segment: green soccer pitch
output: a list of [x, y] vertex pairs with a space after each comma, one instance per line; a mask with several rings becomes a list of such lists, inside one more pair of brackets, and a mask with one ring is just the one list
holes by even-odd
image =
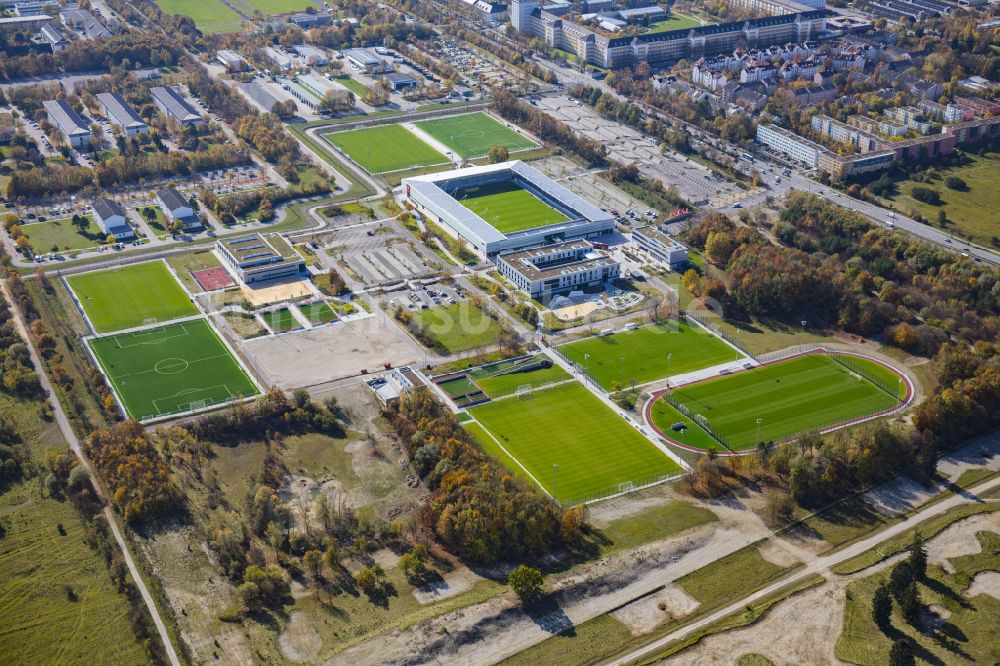
[[449, 163], [446, 157], [401, 125], [393, 124], [349, 131], [328, 133], [325, 138], [345, 153], [355, 162], [371, 173], [379, 173], [397, 171], [419, 166], [430, 166]]
[[205, 319], [198, 319], [140, 331], [90, 339], [88, 345], [121, 402], [128, 417], [141, 420], [187, 411], [201, 405], [208, 406], [258, 394], [259, 390]]
[[624, 388], [634, 383], [641, 384], [743, 358], [741, 354], [710, 333], [681, 319], [674, 322], [649, 325], [608, 335], [593, 337], [559, 346], [557, 350], [569, 360], [583, 368], [604, 390], [611, 390], [613, 383], [620, 382]]
[[527, 470], [549, 493], [568, 503], [619, 492], [620, 484], [631, 482], [636, 486], [653, 481], [655, 477], [680, 473], [680, 467], [584, 387], [574, 382], [532, 392], [526, 395], [499, 399], [468, 410], [491, 438], [484, 445], [487, 451], [498, 449], [500, 445]]
[[417, 122], [415, 126], [446, 146], [466, 160], [486, 155], [492, 146], [503, 146], [511, 153], [536, 148], [537, 144], [530, 139], [509, 128], [482, 112]]
[[[672, 397], [691, 412], [692, 417], [699, 414], [707, 419], [710, 427], [726, 439], [729, 448], [735, 451], [751, 449], [760, 441], [777, 441], [813, 430], [829, 427], [893, 408], [904, 399], [906, 386], [893, 371], [871, 360], [851, 356], [844, 359], [862, 374], [848, 369], [825, 354], [812, 354], [757, 367], [751, 370], [683, 386], [671, 392]], [[670, 438], [697, 449], [715, 446], [720, 450], [724, 449], [703, 431], [686, 432], [681, 436], [670, 429], [674, 422], [684, 421], [690, 429], [702, 430], [689, 419], [684, 419], [661, 397], [650, 406], [647, 417], [655, 427]], [[860, 374], [879, 382], [882, 388]]]
[[453, 195], [464, 207], [474, 212], [500, 232], [506, 234], [558, 223], [568, 221], [567, 217], [545, 203], [530, 192], [511, 182], [502, 182], [481, 187], [460, 190]]
[[105, 333], [140, 326], [152, 319], [161, 322], [185, 316], [196, 315], [199, 311], [183, 288], [161, 260], [117, 268], [107, 269], [70, 276], [66, 279], [96, 332]]

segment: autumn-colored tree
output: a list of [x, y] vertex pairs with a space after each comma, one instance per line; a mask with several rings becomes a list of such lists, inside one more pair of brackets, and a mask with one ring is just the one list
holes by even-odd
[[544, 583], [544, 578], [542, 573], [537, 569], [522, 564], [512, 571], [508, 577], [508, 584], [525, 605], [533, 604], [539, 600], [543, 593]]

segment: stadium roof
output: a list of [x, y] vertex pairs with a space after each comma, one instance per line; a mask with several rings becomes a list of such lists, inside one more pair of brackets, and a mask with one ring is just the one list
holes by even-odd
[[[506, 171], [520, 177], [561, 206], [570, 210], [577, 219], [598, 220], [608, 218], [607, 214], [522, 161], [512, 161], [506, 163], [478, 166], [403, 179], [405, 187], [416, 189], [436, 206], [486, 243], [501, 241], [515, 234], [505, 235], [472, 211], [464, 206], [443, 188], [450, 181]], [[518, 233], [529, 233], [533, 230]]]

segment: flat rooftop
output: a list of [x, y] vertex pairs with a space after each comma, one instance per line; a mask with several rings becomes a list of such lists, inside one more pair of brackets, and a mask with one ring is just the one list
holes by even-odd
[[232, 255], [241, 266], [245, 264], [276, 263], [290, 257], [289, 253], [282, 254], [282, 247], [269, 241], [259, 234], [223, 239], [218, 242]]
[[[526, 278], [533, 281], [549, 279], [606, 266], [615, 266], [617, 262], [598, 251], [588, 241], [579, 240], [503, 254], [499, 258], [513, 267]], [[567, 258], [543, 263], [540, 267], [535, 262], [543, 262], [545, 258], [559, 252], [573, 250], [586, 253], [580, 258]]]

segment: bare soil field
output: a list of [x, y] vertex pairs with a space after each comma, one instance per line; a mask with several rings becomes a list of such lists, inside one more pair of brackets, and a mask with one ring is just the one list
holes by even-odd
[[351, 376], [360, 375], [364, 369], [371, 372], [381, 369], [386, 362], [396, 366], [414, 362], [421, 356], [413, 349], [414, 343], [398, 328], [379, 315], [278, 336], [269, 336], [246, 341], [242, 347], [274, 383], [284, 388], [311, 386]]

